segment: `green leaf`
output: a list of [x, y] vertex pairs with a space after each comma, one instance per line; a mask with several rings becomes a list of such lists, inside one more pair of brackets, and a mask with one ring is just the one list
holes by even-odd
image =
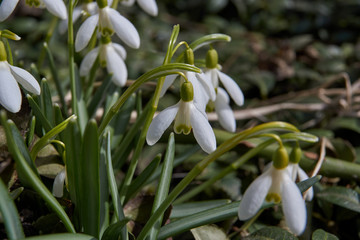
[[102, 240], [111, 240], [115, 239], [124, 240], [126, 240], [121, 237], [121, 232], [124, 227], [126, 228], [126, 225], [129, 220], [130, 219], [126, 219], [119, 221], [109, 226], [105, 231], [101, 239]]
[[37, 103], [35, 101], [30, 95], [28, 95], [26, 96], [31, 107], [34, 115], [35, 115], [37, 120], [40, 121], [41, 125], [45, 130], [46, 132], [51, 130], [53, 126], [54, 125], [51, 125], [47, 118], [43, 113], [41, 109]]
[[[158, 186], [153, 205], [152, 212], [152, 213], [156, 211], [168, 194], [172, 176], [174, 156], [175, 154], [175, 146], [174, 133], [171, 133], [169, 137], [168, 144], [165, 155], [163, 167]], [[158, 219], [157, 223], [155, 223], [154, 227], [151, 229], [149, 235], [151, 240], [152, 239], [156, 239], [163, 217], [163, 215], [161, 215]]]
[[317, 230], [313, 232], [312, 236], [312, 240], [338, 240], [339, 238], [334, 235], [327, 232], [321, 229], [317, 229]]
[[54, 125], [54, 116], [53, 105], [51, 97], [51, 93], [46, 79], [42, 79], [41, 84], [41, 96], [40, 94], [41, 100], [41, 108], [46, 118], [53, 127]]
[[238, 212], [239, 202], [233, 202], [231, 203], [214, 208], [197, 213], [191, 215], [177, 220], [170, 223], [166, 225], [161, 228], [157, 239], [162, 240], [193, 228], [208, 224], [217, 222], [231, 218], [237, 216]]
[[281, 228], [277, 227], [265, 227], [253, 233], [249, 236], [245, 238], [242, 239], [247, 240], [285, 240], [283, 239], [290, 240], [297, 240], [298, 238], [293, 235], [289, 232]]
[[11, 128], [16, 128], [15, 124], [10, 120], [7, 121], [5, 111], [0, 112], [1, 123], [5, 130], [9, 149], [12, 153], [18, 170], [22, 172], [24, 180], [39, 194], [48, 205], [58, 216], [62, 221], [66, 228], [70, 232], [75, 233], [75, 230], [71, 222], [66, 213], [62, 207], [49, 191], [39, 178], [33, 171], [23, 156], [18, 150], [15, 146], [15, 142], [12, 134], [11, 133]]
[[100, 87], [97, 89], [92, 98], [90, 102], [87, 107], [87, 110], [90, 117], [95, 117], [96, 110], [98, 109], [98, 108], [103, 102], [105, 98], [107, 93], [108, 93], [108, 89], [112, 86], [111, 76], [107, 76], [104, 80]]
[[229, 239], [226, 235], [224, 231], [222, 229], [215, 225], [205, 225], [190, 230], [196, 240], [227, 240]]
[[313, 177], [298, 183], [297, 184], [297, 185], [302, 193], [303, 192], [304, 192], [311, 187], [316, 183], [319, 182], [322, 177], [321, 175], [318, 175]]
[[31, 237], [26, 238], [26, 240], [65, 240], [63, 239], [72, 240], [95, 240], [97, 239], [92, 236], [86, 235], [85, 234], [73, 233], [59, 233], [55, 234], [52, 234], [39, 236]]
[[339, 186], [335, 186], [333, 187], [329, 187], [317, 194], [315, 195], [320, 199], [329, 202], [348, 209], [356, 212], [360, 213], [360, 207], [359, 196], [357, 192], [351, 189]]
[[11, 198], [5, 185], [1, 179], [0, 177], [0, 212], [2, 216], [2, 218], [6, 220], [4, 223], [6, 232], [9, 239], [21, 239], [25, 237], [23, 231], [19, 216], [15, 205], [12, 198]]
[[202, 47], [203, 46], [210, 44], [217, 41], [222, 41], [229, 42], [231, 41], [231, 37], [228, 35], [216, 33], [214, 34], [206, 35], [196, 40], [189, 45], [194, 51]]
[[81, 181], [82, 191], [83, 196], [81, 198], [80, 206], [81, 210], [80, 211], [82, 224], [84, 229], [84, 233], [97, 237], [99, 236], [100, 228], [100, 187], [99, 164], [100, 152], [99, 145], [97, 124], [95, 120], [91, 120], [87, 125], [84, 134], [82, 149], [82, 155], [80, 159], [80, 165], [83, 167], [81, 175], [82, 175]]
[[225, 199], [222, 199], [218, 200], [213, 200], [205, 201], [193, 202], [178, 204], [173, 206], [170, 217], [172, 219], [181, 218], [197, 213], [207, 210], [230, 203], [230, 200]]
[[31, 155], [31, 159], [36, 159], [36, 157], [40, 150], [48, 144], [49, 144], [50, 140], [65, 129], [70, 121], [73, 119], [76, 119], [76, 116], [72, 115], [61, 123], [56, 126], [49, 131], [37, 142], [36, 143], [32, 149], [30, 155]]

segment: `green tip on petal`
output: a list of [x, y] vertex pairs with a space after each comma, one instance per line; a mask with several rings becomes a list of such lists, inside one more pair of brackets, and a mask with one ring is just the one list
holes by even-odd
[[188, 102], [193, 100], [194, 94], [193, 86], [191, 82], [184, 82], [181, 86], [180, 94], [181, 98], [184, 102]]
[[208, 50], [206, 57], [206, 68], [213, 69], [217, 67], [218, 61], [218, 55], [216, 50], [212, 48]]
[[283, 169], [287, 167], [289, 162], [289, 156], [285, 148], [286, 147], [280, 146], [274, 153], [272, 159], [273, 162], [273, 166], [277, 169]]

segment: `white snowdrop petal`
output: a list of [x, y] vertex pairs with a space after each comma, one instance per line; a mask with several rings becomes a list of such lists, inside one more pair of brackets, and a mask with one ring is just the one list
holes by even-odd
[[281, 196], [282, 200], [283, 211], [285, 216], [285, 220], [287, 225], [294, 234], [299, 235], [305, 230], [306, 224], [306, 209], [305, 202], [302, 197], [302, 195], [299, 189], [296, 184], [292, 181], [288, 175], [284, 175], [283, 183], [282, 192]]
[[216, 148], [216, 139], [212, 128], [207, 119], [204, 115], [195, 105], [191, 105], [191, 109], [190, 120], [193, 131], [194, 136], [200, 146], [206, 153], [210, 153], [214, 151]]
[[28, 72], [25, 70], [21, 68], [14, 66], [9, 65], [10, 68], [13, 75], [17, 82], [21, 84], [26, 90], [37, 95], [39, 95], [41, 90], [40, 91], [40, 86], [36, 79]]
[[180, 102], [178, 102], [178, 103], [165, 109], [156, 116], [152, 121], [148, 129], [147, 135], [146, 136], [146, 140], [149, 146], [150, 145], [154, 145], [160, 138], [164, 132], [170, 125], [175, 118], [179, 108]]
[[99, 52], [99, 47], [97, 47], [93, 49], [88, 53], [86, 54], [83, 60], [80, 65], [80, 69], [79, 72], [80, 76], [84, 77], [85, 76], [89, 74], [92, 67], [98, 56]]
[[[305, 171], [299, 166], [298, 169], [299, 180], [302, 181], [304, 181], [308, 179], [309, 178]], [[306, 197], [305, 197], [307, 201], [311, 201], [313, 197], [314, 193], [313, 187], [311, 187], [307, 190], [306, 195]]]
[[140, 38], [138, 33], [136, 29], [132, 23], [115, 10], [111, 8], [108, 9], [108, 14], [112, 25], [115, 31], [119, 38], [123, 41], [129, 46], [133, 48], [139, 48], [140, 44]]
[[142, 9], [147, 13], [152, 16], [157, 16], [158, 12], [158, 8], [155, 0], [137, 0], [137, 2]]
[[205, 69], [204, 74], [206, 78], [210, 80], [214, 88], [217, 88], [219, 85], [217, 70], [218, 71], [215, 67], [214, 69]]
[[121, 4], [128, 7], [132, 6], [135, 2], [135, 0], [124, 0], [120, 1], [120, 3]]
[[193, 86], [194, 95], [194, 99], [193, 100], [199, 108], [200, 110], [204, 110], [205, 112], [206, 105], [209, 99], [209, 97], [205, 90], [196, 77], [195, 73], [193, 72], [188, 71], [187, 73], [186, 71], [186, 76]]
[[111, 6], [113, 1], [114, 0], [108, 0], [107, 3], [108, 1], [108, 6]]
[[238, 215], [239, 219], [243, 221], [248, 219], [254, 216], [259, 210], [269, 190], [272, 183], [272, 179], [271, 174], [272, 168], [271, 168], [262, 174], [252, 182], [245, 192], [239, 206]]
[[244, 96], [239, 86], [238, 86], [234, 80], [227, 75], [217, 70], [218, 75], [220, 80], [224, 86], [226, 90], [234, 101], [238, 106], [242, 106], [244, 103]]
[[4, 69], [0, 69], [0, 104], [9, 111], [15, 113], [19, 111], [21, 107], [22, 98], [19, 86], [12, 74], [8, 70]]
[[216, 97], [215, 89], [213, 85], [212, 84], [211, 79], [208, 79], [206, 75], [203, 73], [195, 73], [196, 78], [200, 81], [199, 82], [212, 101], [215, 101]]
[[125, 60], [127, 56], [127, 53], [124, 47], [119, 44], [115, 43], [112, 43], [112, 45], [121, 58]]
[[3, 0], [0, 5], [0, 21], [3, 21], [9, 17], [14, 10], [19, 0]]
[[49, 12], [58, 17], [62, 19], [67, 19], [67, 10], [65, 5], [63, 1], [64, 0], [43, 0], [44, 3]]
[[112, 47], [108, 46], [106, 49], [106, 63], [108, 72], [112, 74], [112, 78], [111, 80], [118, 86], [124, 86], [126, 83], [128, 75], [126, 66], [123, 60]]
[[163, 97], [165, 94], [167, 90], [173, 83], [178, 75], [177, 74], [173, 74], [171, 75], [167, 75], [166, 77], [160, 93], [160, 97]]
[[88, 44], [98, 23], [99, 17], [98, 13], [86, 19], [85, 21], [80, 27], [77, 33], [75, 40], [75, 50], [78, 52], [85, 48]]
[[218, 88], [218, 93], [215, 102], [215, 110], [217, 114], [219, 122], [224, 129], [230, 132], [235, 132], [236, 128], [236, 122], [233, 111], [232, 110], [228, 103], [228, 98], [227, 94], [222, 88]]
[[52, 192], [55, 197], [60, 198], [63, 196], [63, 190], [66, 176], [66, 172], [64, 167], [64, 169], [58, 173], [54, 180], [53, 184], [53, 188]]

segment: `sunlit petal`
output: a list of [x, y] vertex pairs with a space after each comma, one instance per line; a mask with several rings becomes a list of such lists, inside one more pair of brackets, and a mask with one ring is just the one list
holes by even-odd
[[155, 0], [137, 0], [137, 2], [142, 9], [150, 15], [153, 16], [157, 16], [158, 12], [158, 8]]
[[107, 50], [106, 55], [106, 63], [108, 72], [112, 74], [112, 79], [111, 79], [115, 84], [119, 86], [123, 86], [126, 84], [128, 73], [127, 74], [127, 69], [123, 60], [111, 46], [110, 44], [106, 49]]
[[136, 29], [132, 23], [115, 10], [111, 8], [108, 9], [108, 14], [112, 25], [115, 31], [119, 38], [123, 41], [129, 46], [133, 48], [139, 48], [140, 44], [140, 38], [138, 33]]
[[10, 68], [13, 75], [18, 83], [19, 83], [28, 91], [37, 95], [41, 94], [40, 93], [40, 86], [36, 79], [28, 72], [25, 70], [21, 68], [14, 66], [9, 65]]
[[99, 54], [99, 47], [97, 47], [93, 49], [86, 55], [81, 63], [79, 72], [82, 77], [87, 75], [89, 74], [91, 69]]
[[235, 132], [236, 128], [236, 123], [233, 111], [229, 105], [229, 98], [225, 90], [219, 87], [217, 92], [217, 96], [215, 102], [215, 110], [217, 114], [219, 122], [224, 129], [230, 132]]
[[43, 0], [44, 3], [49, 12], [50, 12], [54, 15], [62, 19], [67, 19], [67, 10], [65, 5], [63, 1], [64, 0]]
[[88, 44], [91, 38], [98, 23], [99, 17], [99, 15], [98, 14], [94, 14], [96, 15], [92, 16], [85, 20], [85, 21], [80, 27], [77, 33], [75, 40], [75, 50], [78, 52], [85, 48]]
[[244, 103], [244, 96], [240, 88], [232, 78], [231, 78], [227, 75], [219, 71], [217, 71], [220, 80], [224, 86], [226, 90], [234, 101], [238, 106], [242, 106]]
[[120, 57], [125, 60], [127, 56], [127, 53], [124, 47], [119, 44], [115, 43], [112, 43], [112, 45]]
[[19, 0], [3, 0], [0, 5], [0, 21], [3, 21], [9, 17], [14, 10]]
[[292, 181], [288, 175], [285, 175], [284, 180], [283, 178], [282, 201], [283, 211], [285, 216], [285, 220], [287, 225], [294, 234], [299, 235], [305, 230], [306, 224], [306, 209], [305, 202], [299, 189], [296, 184]]
[[20, 90], [18, 84], [12, 74], [7, 70], [2, 68], [1, 70], [0, 68], [0, 104], [9, 111], [15, 113], [19, 111], [21, 107], [22, 98]]
[[240, 203], [238, 214], [239, 219], [243, 221], [248, 219], [254, 216], [259, 210], [264, 201], [264, 200], [272, 183], [271, 171], [272, 168], [262, 174], [251, 183], [247, 190], [246, 190]]
[[164, 132], [170, 125], [175, 118], [179, 108], [179, 103], [176, 104], [165, 109], [156, 116], [152, 121], [150, 125], [146, 136], [146, 140], [149, 145], [154, 145], [160, 138]]
[[195, 73], [196, 78], [200, 81], [199, 82], [205, 91], [208, 95], [211, 101], [215, 101], [216, 97], [215, 89], [213, 85], [212, 84], [211, 80], [207, 78], [207, 76], [203, 73]]
[[194, 105], [192, 105], [190, 119], [191, 125], [193, 130], [194, 136], [200, 146], [205, 152], [209, 153], [213, 152], [216, 148], [216, 139], [212, 128], [207, 119], [201, 111]]
[[192, 72], [188, 71], [187, 73], [186, 71], [186, 76], [191, 83], [192, 83], [194, 92], [194, 98], [193, 100], [199, 108], [201, 110], [205, 110], [206, 105], [209, 99], [209, 97], [202, 85], [199, 81], [194, 72]]

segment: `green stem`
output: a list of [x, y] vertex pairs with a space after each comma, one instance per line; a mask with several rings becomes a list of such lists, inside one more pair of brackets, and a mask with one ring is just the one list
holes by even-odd
[[296, 132], [300, 132], [297, 128], [290, 124], [283, 122], [268, 122], [270, 123], [265, 123], [244, 131], [237, 134], [233, 137], [221, 144], [216, 150], [206, 157], [193, 168], [173, 190], [149, 219], [140, 233], [137, 240], [144, 240], [148, 234], [150, 230], [154, 225], [162, 214], [171, 204], [176, 198], [192, 181], [196, 177], [211, 163], [221, 156], [223, 154], [228, 151], [234, 147], [240, 142], [246, 139], [250, 138], [259, 133], [263, 131], [275, 130], [279, 129]]
[[71, 87], [72, 103], [72, 111], [77, 117], [79, 114], [79, 112], [77, 104], [76, 87], [75, 71], [74, 52], [74, 44], [73, 23], [73, 19], [72, 21], [73, 11], [74, 7], [73, 0], [69, 0], [68, 5], [68, 44], [69, 64], [69, 74]]

